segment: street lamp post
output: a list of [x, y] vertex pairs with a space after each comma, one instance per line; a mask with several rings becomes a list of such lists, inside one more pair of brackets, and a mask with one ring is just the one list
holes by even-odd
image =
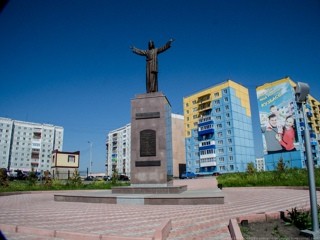
[[93, 143], [90, 141], [88, 141], [90, 147], [90, 151], [89, 155], [90, 153], [89, 164], [89, 176], [91, 176], [92, 171], [91, 173], [92, 163], [92, 147]]
[[320, 239], [319, 223], [318, 219], [317, 202], [317, 197], [315, 181], [314, 172], [314, 164], [313, 162], [310, 141], [310, 133], [308, 127], [308, 120], [306, 115], [305, 106], [307, 100], [307, 96], [310, 88], [308, 84], [304, 83], [298, 82], [296, 89], [296, 101], [301, 104], [301, 108], [303, 116], [304, 126], [304, 142], [306, 154], [307, 165], [309, 185], [309, 192], [312, 223], [312, 230], [303, 230], [300, 232], [304, 235], [311, 236], [315, 239]]

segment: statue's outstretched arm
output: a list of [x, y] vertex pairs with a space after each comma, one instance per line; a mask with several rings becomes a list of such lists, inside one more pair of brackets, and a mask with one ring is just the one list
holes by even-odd
[[133, 46], [129, 47], [131, 48], [133, 53], [143, 56], [147, 55], [146, 54], [146, 50], [142, 50], [137, 48]]
[[171, 45], [171, 44], [174, 40], [172, 37], [165, 45], [157, 49], [159, 50], [156, 52], [160, 53], [163, 52], [172, 46]]

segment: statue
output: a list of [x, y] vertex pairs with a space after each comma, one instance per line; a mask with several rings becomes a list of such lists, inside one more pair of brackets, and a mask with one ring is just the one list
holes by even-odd
[[157, 55], [165, 51], [169, 48], [171, 47], [171, 43], [175, 40], [171, 39], [165, 44], [165, 45], [159, 48], [155, 48], [154, 42], [151, 40], [149, 41], [148, 48], [147, 50], [142, 50], [137, 48], [133, 46], [131, 48], [133, 52], [134, 53], [142, 56], [146, 56], [146, 87], [147, 93], [153, 92], [157, 92], [158, 90], [158, 81], [157, 77], [158, 73], [158, 66]]

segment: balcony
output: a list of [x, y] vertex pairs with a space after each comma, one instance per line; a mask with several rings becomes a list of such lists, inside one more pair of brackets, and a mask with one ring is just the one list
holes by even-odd
[[199, 142], [199, 151], [203, 151], [213, 149], [213, 151], [216, 147], [215, 146], [215, 141], [213, 140], [207, 140]]
[[207, 115], [203, 116], [199, 119], [199, 125], [206, 123], [212, 123], [213, 125], [213, 118], [210, 116], [205, 116]]
[[213, 135], [214, 131], [214, 127], [213, 123], [211, 124], [206, 124], [199, 126], [198, 130], [198, 134], [201, 135], [209, 134], [212, 133]]
[[217, 164], [215, 160], [211, 159], [201, 159], [200, 162], [200, 167], [212, 167], [217, 166]]
[[209, 102], [207, 103], [206, 103], [199, 105], [198, 110], [198, 112], [202, 112], [207, 110], [212, 109], [211, 103]]

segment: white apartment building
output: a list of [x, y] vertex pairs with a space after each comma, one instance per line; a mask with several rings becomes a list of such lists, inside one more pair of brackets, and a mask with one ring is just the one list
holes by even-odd
[[259, 171], [265, 171], [265, 162], [263, 157], [261, 158], [256, 158], [256, 167], [257, 171], [261, 172]]
[[130, 167], [131, 167], [130, 163], [131, 157], [130, 158], [131, 152], [131, 124], [128, 124], [123, 127], [114, 130], [109, 132], [107, 137], [106, 144], [107, 157], [106, 166], [106, 174], [111, 177], [113, 172], [116, 168], [118, 174], [122, 174], [126, 175], [130, 177]]
[[6, 168], [10, 170], [20, 169], [26, 171], [40, 171], [51, 170], [51, 159], [53, 150], [57, 150], [62, 151], [63, 141], [63, 134], [64, 130], [63, 127], [46, 124], [27, 122], [9, 119], [0, 117], [0, 168]]
[[[131, 125], [130, 123], [122, 127], [117, 129], [109, 132], [107, 137], [106, 144], [107, 159], [106, 162], [106, 175], [111, 176], [115, 168], [119, 174], [123, 174], [130, 177], [131, 165]], [[171, 144], [172, 142], [173, 176], [175, 177], [179, 177], [179, 165], [185, 165], [185, 154], [184, 131], [184, 116], [176, 114], [171, 114], [172, 139]]]

